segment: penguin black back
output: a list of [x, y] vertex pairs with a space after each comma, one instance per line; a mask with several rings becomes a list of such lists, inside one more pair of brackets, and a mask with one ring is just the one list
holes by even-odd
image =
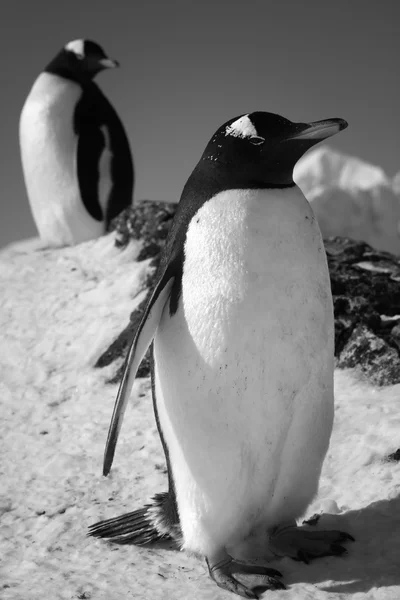
[[[90, 82], [83, 85], [83, 93], [76, 106], [74, 117], [74, 130], [78, 137], [77, 160], [77, 171], [82, 200], [89, 214], [98, 221], [104, 220], [106, 231], [112, 219], [116, 217], [122, 210], [131, 204], [134, 184], [134, 173], [133, 162], [128, 139], [124, 128], [115, 110], [105, 96], [94, 82]], [[110, 164], [110, 175], [112, 183], [105, 207], [100, 206], [98, 181], [100, 176], [100, 162], [102, 154], [107, 149], [111, 155]]]

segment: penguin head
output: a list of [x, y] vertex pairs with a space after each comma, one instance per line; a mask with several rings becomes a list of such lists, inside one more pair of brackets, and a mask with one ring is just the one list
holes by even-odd
[[296, 163], [306, 151], [317, 143], [337, 133], [348, 125], [345, 120], [336, 118], [308, 123], [295, 123], [281, 116], [267, 112], [254, 112], [230, 119], [219, 128], [211, 139], [206, 148], [201, 160], [210, 162], [215, 165], [216, 169], [230, 170], [234, 175], [236, 179], [248, 179], [252, 187], [285, 187], [294, 185], [293, 176], [293, 170]]
[[118, 67], [119, 63], [112, 59], [108, 58], [102, 48], [96, 43], [92, 41], [83, 39], [79, 39], [68, 42], [49, 64], [44, 71], [46, 71], [81, 83], [92, 79], [101, 71], [108, 68]]

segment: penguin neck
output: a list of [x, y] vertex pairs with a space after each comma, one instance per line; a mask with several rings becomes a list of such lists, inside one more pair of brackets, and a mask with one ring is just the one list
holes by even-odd
[[82, 87], [84, 87], [92, 84], [92, 78], [94, 74], [89, 74], [84, 72], [80, 72], [72, 71], [70, 67], [67, 62], [62, 61], [58, 55], [45, 67], [44, 72], [72, 81]]
[[[176, 223], [183, 221], [188, 225], [193, 215], [209, 200], [221, 192], [237, 189], [280, 189], [293, 189], [297, 187], [294, 181], [288, 184], [280, 184], [268, 183], [260, 177], [249, 177], [248, 172], [241, 173], [235, 170], [231, 165], [202, 158], [195, 168], [187, 181], [183, 190], [178, 208], [179, 218], [176, 219]], [[188, 204], [192, 208], [188, 211], [186, 207]]]
[[292, 188], [296, 185], [291, 174], [287, 183], [277, 183], [273, 181], [273, 177], [269, 182], [268, 176], [266, 177], [264, 173], [260, 173], [258, 168], [253, 171], [251, 167], [240, 170], [230, 164], [212, 160], [204, 157], [198, 164], [193, 174], [197, 176], [197, 180], [205, 179], [208, 188], [213, 192], [210, 197], [216, 195], [217, 193], [231, 189], [283, 189]]

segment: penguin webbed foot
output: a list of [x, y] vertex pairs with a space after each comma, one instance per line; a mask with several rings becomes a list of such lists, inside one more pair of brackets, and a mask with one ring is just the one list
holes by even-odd
[[218, 586], [244, 598], [259, 599], [258, 593], [268, 590], [285, 589], [284, 585], [278, 578], [283, 576], [278, 570], [265, 567], [240, 563], [236, 562], [228, 555], [218, 562], [209, 558], [206, 558], [209, 574]]
[[280, 556], [287, 556], [295, 560], [301, 561], [307, 564], [312, 560], [320, 557], [329, 556], [340, 556], [347, 553], [347, 549], [342, 544], [355, 539], [352, 536], [345, 532], [337, 530], [321, 530], [313, 531], [307, 528], [297, 527], [290, 527], [273, 534], [270, 539], [270, 546], [273, 552]]

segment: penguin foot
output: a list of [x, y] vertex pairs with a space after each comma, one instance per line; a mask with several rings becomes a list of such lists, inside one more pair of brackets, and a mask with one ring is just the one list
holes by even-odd
[[223, 559], [216, 562], [206, 557], [206, 562], [208, 567], [210, 576], [216, 583], [220, 587], [245, 598], [259, 599], [258, 593], [268, 590], [285, 589], [284, 585], [278, 578], [283, 576], [280, 572], [275, 569], [259, 566], [235, 562], [228, 554]]
[[308, 564], [310, 560], [325, 556], [338, 556], [347, 553], [347, 549], [340, 544], [355, 540], [349, 533], [336, 530], [326, 531], [322, 530], [316, 531], [312, 531], [308, 528], [294, 527], [288, 527], [273, 534], [270, 538], [270, 548], [277, 556], [288, 556], [296, 560], [302, 561]]

